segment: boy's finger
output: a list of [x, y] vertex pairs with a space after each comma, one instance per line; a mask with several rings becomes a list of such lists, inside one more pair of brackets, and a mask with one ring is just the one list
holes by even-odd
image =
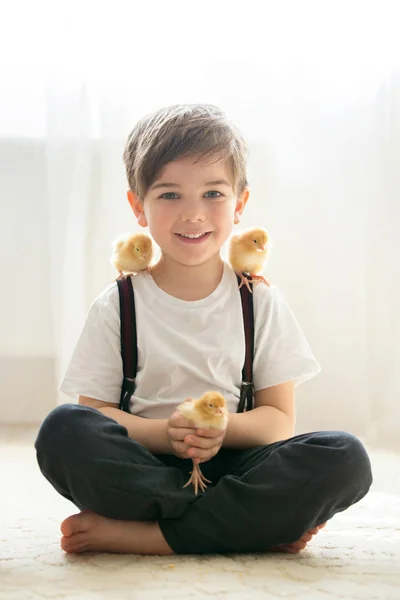
[[174, 442], [173, 445], [174, 452], [176, 452], [182, 454], [186, 454], [186, 456], [189, 456], [188, 453], [189, 448], [188, 447], [184, 442]]
[[189, 420], [184, 417], [178, 412], [177, 411], [170, 417], [169, 422], [172, 427], [178, 427], [189, 428], [193, 427], [193, 425]]
[[220, 444], [222, 440], [217, 438], [211, 438], [201, 437], [194, 435], [188, 435], [183, 438], [185, 443], [189, 446], [199, 448], [206, 449], [210, 449]]
[[225, 430], [222, 431], [218, 429], [214, 428], [209, 428], [211, 429], [198, 429], [196, 433], [197, 433], [198, 436], [203, 437], [212, 438], [223, 437], [225, 434]]
[[169, 434], [171, 438], [178, 441], [182, 441], [184, 440], [186, 436], [193, 436], [194, 433], [195, 435], [195, 430], [190, 428], [174, 427], [170, 427], [169, 430]]

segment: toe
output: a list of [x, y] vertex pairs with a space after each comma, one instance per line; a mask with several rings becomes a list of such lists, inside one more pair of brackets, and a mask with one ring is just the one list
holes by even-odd
[[69, 537], [74, 534], [77, 529], [77, 524], [76, 519], [79, 515], [72, 515], [64, 520], [61, 524], [60, 528], [61, 532], [65, 537]]
[[60, 543], [61, 549], [68, 553], [81, 553], [86, 551], [89, 549], [86, 535], [81, 532], [68, 537], [63, 536]]
[[60, 527], [61, 532], [65, 537], [69, 537], [79, 532], [86, 531], [88, 530], [90, 522], [90, 513], [85, 511], [71, 516], [63, 521]]
[[294, 542], [289, 546], [294, 549], [302, 550], [307, 546], [307, 542], [301, 539]]

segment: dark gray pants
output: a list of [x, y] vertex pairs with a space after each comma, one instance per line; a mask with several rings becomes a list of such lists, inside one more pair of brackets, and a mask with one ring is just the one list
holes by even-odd
[[205, 493], [195, 497], [192, 487], [183, 489], [191, 468], [191, 461], [179, 459], [172, 455], [154, 456], [143, 446], [128, 437], [126, 428], [94, 409], [82, 405], [68, 404], [57, 407], [44, 419], [35, 444], [39, 466], [43, 474], [58, 492], [81, 509], [87, 508], [101, 515], [115, 519], [157, 521], [167, 542], [176, 553], [251, 552], [266, 550], [273, 545], [294, 542], [306, 531], [328, 520], [336, 513], [359, 501], [368, 491], [372, 482], [371, 467], [366, 451], [358, 439], [346, 432], [328, 431], [298, 435], [288, 440], [245, 451], [222, 449], [216, 457], [201, 465], [202, 473], [213, 482]]

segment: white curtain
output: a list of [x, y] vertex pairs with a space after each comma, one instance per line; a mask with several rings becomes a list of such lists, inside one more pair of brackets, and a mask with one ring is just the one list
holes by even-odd
[[[220, 105], [240, 128], [251, 147], [249, 171], [252, 195], [241, 226], [260, 224], [269, 228], [274, 244], [267, 272], [287, 296], [323, 368], [321, 375], [299, 389], [298, 430], [340, 428], [349, 430], [375, 443], [396, 443], [400, 416], [400, 312], [399, 263], [400, 255], [400, 69], [395, 2], [265, 2], [215, 2], [204, 1], [195, 8], [188, 2], [33, 3], [14, 2], [2, 32], [7, 50], [0, 107], [8, 116], [0, 126], [1, 145], [17, 141], [19, 149], [34, 144], [43, 161], [21, 161], [22, 151], [13, 153], [14, 176], [30, 183], [28, 193], [14, 197], [13, 179], [7, 178], [6, 195], [2, 197], [2, 243], [5, 257], [30, 234], [30, 258], [35, 274], [30, 287], [30, 305], [39, 309], [26, 315], [21, 297], [3, 298], [1, 355], [45, 355], [54, 358], [54, 381], [58, 382], [74, 347], [90, 303], [115, 276], [109, 262], [111, 240], [120, 232], [137, 228], [125, 196], [127, 187], [121, 156], [128, 132], [143, 114], [172, 103], [208, 102]], [[24, 271], [24, 262], [15, 264], [4, 262], [5, 276], [15, 282]], [[9, 313], [18, 313], [19, 334], [11, 327]], [[37, 183], [38, 168], [44, 177]], [[1, 403], [10, 390], [3, 390]], [[34, 221], [38, 210], [43, 218]]]

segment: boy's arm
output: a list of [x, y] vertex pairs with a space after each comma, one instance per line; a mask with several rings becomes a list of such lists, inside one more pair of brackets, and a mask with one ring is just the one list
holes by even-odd
[[[240, 449], [251, 448], [290, 438], [294, 435], [295, 415], [295, 395], [293, 382], [285, 382], [256, 392], [255, 407], [252, 411], [241, 413], [229, 413], [229, 418], [227, 430], [223, 443], [224, 447]], [[171, 452], [167, 436], [167, 419], [147, 419], [129, 414], [117, 408], [115, 404], [104, 402], [80, 395], [79, 403], [95, 408], [107, 416], [113, 419], [126, 428], [130, 437], [143, 445], [154, 454], [162, 454]]]
[[255, 408], [249, 412], [239, 413], [230, 413], [228, 425], [223, 445], [224, 447], [240, 449], [251, 448], [290, 438], [294, 435], [295, 419], [295, 395], [293, 382], [287, 382], [260, 390], [255, 394]]
[[167, 419], [148, 419], [129, 414], [119, 409], [116, 404], [108, 403], [84, 396], [79, 396], [79, 404], [90, 406], [98, 410], [108, 417], [112, 418], [127, 429], [129, 437], [144, 445], [149, 451], [155, 454], [162, 454], [171, 452], [167, 437]]

